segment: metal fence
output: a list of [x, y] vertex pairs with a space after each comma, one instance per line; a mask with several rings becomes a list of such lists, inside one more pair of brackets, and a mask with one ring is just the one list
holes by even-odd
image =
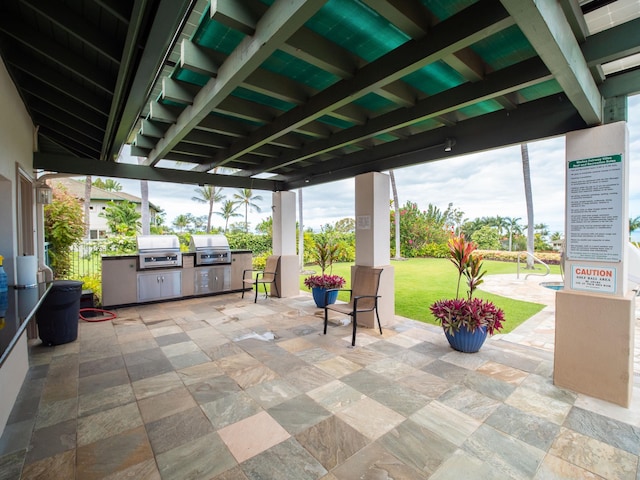
[[87, 277], [95, 278], [99, 281], [101, 277], [101, 258], [102, 254], [105, 250], [105, 242], [102, 240], [89, 240], [75, 244], [72, 248], [70, 258], [71, 264], [69, 274], [69, 278], [80, 279]]

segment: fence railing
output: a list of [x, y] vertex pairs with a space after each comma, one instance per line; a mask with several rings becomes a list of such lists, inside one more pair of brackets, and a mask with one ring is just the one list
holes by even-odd
[[97, 278], [99, 282], [101, 276], [101, 256], [105, 249], [104, 240], [88, 240], [74, 245], [71, 250], [69, 277], [75, 279], [81, 279], [85, 277]]

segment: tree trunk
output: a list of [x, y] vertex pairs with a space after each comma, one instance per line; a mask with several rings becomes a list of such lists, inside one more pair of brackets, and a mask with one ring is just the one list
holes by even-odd
[[528, 225], [527, 232], [527, 269], [534, 269], [534, 261], [533, 257], [534, 253], [534, 218], [531, 181], [530, 173], [528, 147], [526, 143], [521, 144], [521, 151], [525, 192]]
[[509, 234], [508, 251], [511, 252], [512, 250], [512, 242], [513, 234], [512, 227], [509, 227]]
[[[147, 180], [140, 180], [141, 200], [141, 213], [142, 235], [150, 235], [150, 216], [149, 201], [148, 197], [149, 193], [148, 182]], [[138, 163], [143, 164], [145, 158], [141, 157], [138, 157]]]
[[91, 239], [90, 238], [90, 211], [91, 195], [92, 177], [88, 174], [85, 179], [84, 204], [84, 235], [87, 240]]
[[303, 200], [302, 189], [298, 189], [298, 195], [299, 227], [298, 250], [299, 258], [299, 262], [300, 272], [304, 271], [304, 238], [303, 215]]
[[[209, 234], [211, 230], [211, 221], [213, 213], [213, 208], [215, 200], [214, 190], [212, 190], [210, 199], [209, 200], [209, 208], [207, 224], [207, 229], [206, 233]], [[212, 189], [215, 189], [215, 187], [212, 187]]]
[[392, 169], [389, 172], [390, 176], [393, 195], [395, 218], [395, 255], [394, 259], [399, 260], [401, 259], [400, 236], [400, 209], [397, 191], [394, 172]]

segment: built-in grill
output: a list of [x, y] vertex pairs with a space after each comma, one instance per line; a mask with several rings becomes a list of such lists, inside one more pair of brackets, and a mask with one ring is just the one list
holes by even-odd
[[145, 269], [167, 267], [182, 267], [182, 255], [180, 251], [179, 238], [174, 235], [142, 235], [137, 237], [137, 244], [139, 260], [139, 269]]
[[195, 266], [208, 265], [222, 265], [231, 263], [231, 251], [226, 236], [222, 235], [192, 235], [190, 243], [190, 251], [195, 253]]

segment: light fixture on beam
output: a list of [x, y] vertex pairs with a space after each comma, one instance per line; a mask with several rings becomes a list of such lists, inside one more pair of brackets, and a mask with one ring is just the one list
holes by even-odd
[[447, 152], [451, 152], [454, 145], [455, 145], [457, 139], [449, 137], [445, 139], [444, 146], [444, 151]]
[[47, 205], [52, 203], [52, 190], [46, 183], [42, 183], [37, 185], [36, 190], [36, 203], [38, 204]]

